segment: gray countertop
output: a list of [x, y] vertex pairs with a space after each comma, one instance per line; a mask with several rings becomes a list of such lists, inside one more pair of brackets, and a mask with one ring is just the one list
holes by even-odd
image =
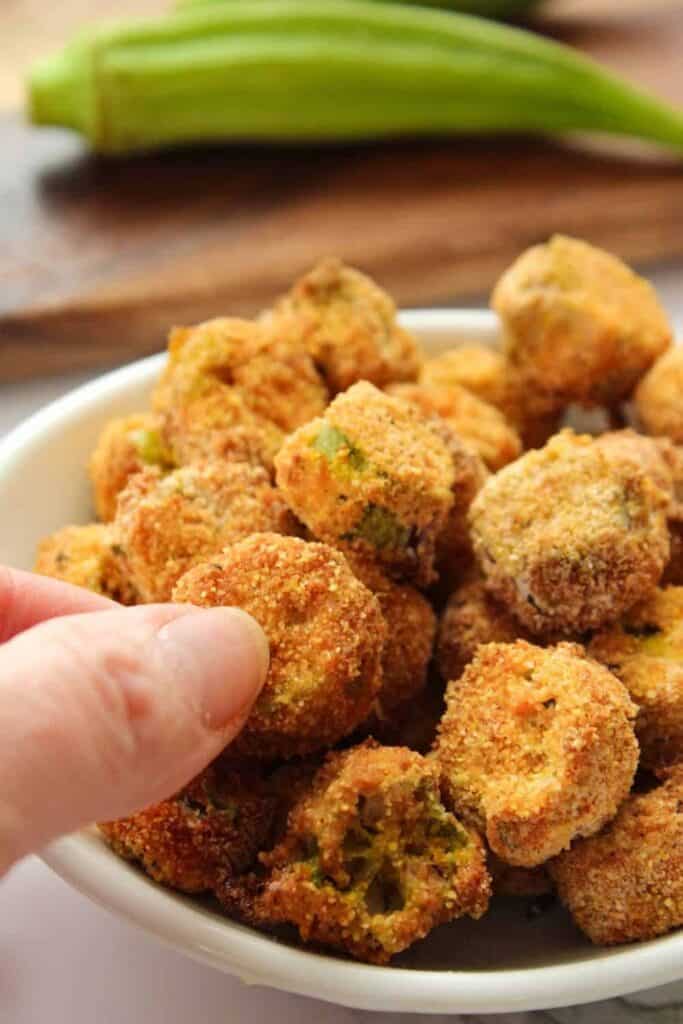
[[[268, 1019], [287, 1024], [308, 1020], [342, 1024], [370, 1021], [379, 1015], [346, 1009], [262, 988], [248, 988], [243, 983], [197, 964], [169, 950], [112, 916], [69, 888], [34, 857], [19, 865], [2, 884], [0, 901], [0, 1024], [163, 1024], [186, 1024], [195, 1020], [204, 1024], [256, 1024]], [[603, 1003], [532, 1014], [509, 1014], [498, 1018], [505, 1024], [539, 1024], [556, 1020], [559, 1024], [683, 1024], [683, 981], [677, 985]], [[83, 375], [15, 386], [0, 386], [0, 435], [36, 409], [86, 379]], [[659, 268], [652, 276], [680, 332], [683, 328], [683, 264]], [[381, 1015], [390, 1024], [419, 1019], [401, 1014]], [[451, 1016], [442, 1020], [472, 1022], [483, 1018]]]

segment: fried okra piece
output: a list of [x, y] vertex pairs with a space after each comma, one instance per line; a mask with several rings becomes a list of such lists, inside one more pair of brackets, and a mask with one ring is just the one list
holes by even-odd
[[393, 381], [415, 380], [421, 359], [417, 344], [413, 336], [398, 324], [396, 307], [390, 296], [368, 277], [333, 258], [319, 264], [295, 283], [291, 290], [280, 300], [270, 315], [271, 327], [285, 336], [302, 340], [333, 395], [344, 391], [361, 379], [381, 387]]
[[154, 393], [154, 408], [164, 417], [166, 438], [176, 460], [180, 464], [215, 455], [230, 455], [272, 469], [272, 460], [286, 433], [322, 412], [327, 402], [327, 392], [302, 344], [273, 334], [262, 325], [242, 320], [224, 318], [173, 331], [170, 338], [168, 363]]
[[254, 534], [185, 574], [174, 590], [173, 600], [202, 607], [237, 606], [248, 612], [262, 625], [270, 644], [271, 660], [267, 679], [245, 726], [231, 748], [232, 753], [264, 759], [299, 757], [332, 745], [351, 732], [367, 717], [382, 685], [381, 659], [387, 630], [377, 599], [353, 574], [344, 557], [331, 547], [271, 533]]
[[517, 432], [525, 448], [542, 446], [558, 428], [559, 416], [555, 413], [540, 415], [529, 408], [523, 385], [501, 351], [488, 346], [465, 345], [445, 352], [423, 363], [418, 383], [431, 388], [445, 388], [462, 387], [501, 412], [508, 424]]
[[251, 767], [231, 763], [220, 758], [176, 795], [127, 818], [99, 824], [100, 830], [115, 852], [123, 858], [138, 862], [155, 881], [186, 893], [197, 894], [213, 890], [219, 877], [233, 877], [247, 870], [255, 861], [258, 853], [267, 842], [273, 824], [275, 801], [258, 771]]
[[35, 572], [94, 592], [126, 605], [135, 605], [140, 598], [117, 554], [117, 549], [108, 525], [97, 523], [83, 526], [67, 526], [41, 541], [37, 550]]
[[669, 498], [633, 463], [609, 455], [590, 438], [563, 431], [540, 450], [530, 452], [488, 480], [470, 508], [470, 522], [475, 553], [487, 579], [488, 589], [515, 614], [523, 625], [535, 633], [580, 633], [609, 624], [656, 587], [669, 556], [669, 538], [666, 521]]
[[297, 526], [282, 497], [272, 485], [264, 469], [246, 463], [215, 460], [188, 465], [163, 476], [157, 470], [149, 469], [135, 476], [120, 496], [113, 534], [129, 575], [146, 603], [170, 601], [174, 584], [192, 566], [204, 561], [230, 544], [257, 531], [295, 533]]
[[545, 865], [529, 868], [517, 867], [507, 864], [489, 850], [487, 861], [488, 869], [491, 875], [493, 896], [499, 896], [529, 898], [550, 895], [554, 890], [554, 883]]
[[673, 769], [661, 786], [642, 794], [632, 795], [621, 807], [615, 819], [598, 835], [577, 842], [549, 865], [561, 898], [570, 911], [576, 923], [594, 944], [607, 945], [655, 938], [683, 924], [683, 764]]
[[437, 539], [436, 548], [436, 569], [439, 579], [438, 589], [446, 596], [455, 587], [474, 563], [474, 559], [468, 519], [469, 510], [474, 499], [490, 475], [483, 461], [460, 437], [445, 420], [437, 418], [433, 423], [451, 454], [454, 472], [454, 481], [452, 486], [453, 504], [447, 520]]
[[667, 437], [677, 444], [683, 444], [683, 347], [677, 346], [661, 355], [638, 385], [634, 396], [636, 413], [643, 428], [650, 435]]
[[104, 522], [114, 520], [118, 496], [133, 475], [150, 466], [157, 466], [162, 473], [173, 468], [172, 457], [162, 438], [161, 430], [162, 424], [158, 417], [151, 413], [142, 413], [111, 420], [103, 429], [89, 463], [89, 470], [95, 507], [98, 517]]
[[436, 650], [436, 664], [441, 678], [446, 682], [457, 679], [474, 657], [480, 645], [491, 643], [511, 643], [520, 638], [530, 640], [531, 636], [519, 623], [515, 617], [488, 592], [483, 579], [477, 575], [464, 582], [453, 592], [442, 614], [438, 630]]
[[504, 354], [525, 388], [528, 402], [540, 411], [559, 409], [572, 402], [610, 406], [628, 397], [641, 377], [672, 342], [671, 327], [651, 285], [614, 256], [577, 239], [556, 235], [546, 244], [535, 246], [524, 252], [501, 278], [493, 293], [492, 304], [503, 324]]
[[431, 749], [435, 740], [439, 723], [444, 711], [444, 687], [434, 674], [427, 682], [424, 688], [414, 697], [379, 715], [375, 714], [365, 725], [363, 731], [386, 746], [402, 746], [426, 755]]
[[612, 817], [631, 788], [638, 761], [638, 746], [634, 732], [636, 709], [622, 684], [607, 669], [587, 658], [581, 646], [565, 643], [544, 650], [519, 639], [513, 644], [491, 644], [481, 647], [459, 680], [450, 681], [447, 691], [447, 706], [435, 748], [449, 798], [456, 813], [486, 835], [490, 847], [501, 859], [514, 866], [535, 867], [564, 850], [575, 837], [595, 833]]
[[385, 748], [369, 743], [341, 753], [331, 753], [308, 795], [291, 810], [286, 837], [265, 860], [272, 871], [262, 897], [262, 907], [272, 920], [297, 925], [302, 939], [343, 950], [361, 960], [381, 964], [429, 933], [436, 926], [464, 915], [478, 918], [487, 910], [490, 888], [482, 840], [445, 809], [440, 799], [438, 766], [406, 748]]
[[662, 578], [662, 583], [683, 584], [683, 448], [673, 444], [666, 438], [660, 437], [654, 438], [645, 436], [630, 429], [607, 432], [595, 440], [608, 454], [630, 460], [631, 464], [640, 469], [669, 497], [667, 516], [670, 539], [670, 556]]
[[443, 386], [407, 383], [394, 385], [387, 389], [388, 393], [417, 405], [425, 414], [442, 416], [453, 429], [483, 460], [490, 470], [495, 471], [517, 458], [523, 450], [519, 436], [498, 410], [459, 385]]
[[425, 585], [433, 580], [436, 541], [447, 521], [453, 504], [454, 464], [448, 449], [439, 435], [412, 405], [386, 395], [367, 382], [360, 382], [336, 398], [322, 417], [304, 425], [287, 439], [276, 459], [277, 482], [292, 509], [316, 538], [374, 560], [391, 575]]
[[683, 587], [669, 587], [657, 591], [648, 599], [631, 610], [620, 623], [594, 637], [589, 647], [590, 655], [606, 665], [623, 683], [639, 709], [636, 730], [641, 749], [641, 766], [651, 770], [683, 761]]
[[384, 718], [402, 704], [417, 696], [425, 688], [436, 632], [436, 616], [428, 601], [412, 586], [399, 584], [391, 580], [371, 562], [351, 555], [348, 560], [355, 575], [376, 596], [387, 627], [387, 636], [382, 657], [382, 686], [376, 701], [375, 713]]

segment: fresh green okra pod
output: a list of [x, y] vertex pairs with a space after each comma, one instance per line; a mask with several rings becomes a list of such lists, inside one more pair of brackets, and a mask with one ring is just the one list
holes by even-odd
[[77, 37], [63, 52], [34, 66], [29, 85], [31, 116], [35, 123], [65, 125], [83, 133], [97, 151], [119, 153], [174, 144], [234, 140], [272, 141], [358, 139], [439, 133], [588, 131], [635, 136], [683, 149], [683, 116], [624, 83], [570, 49], [521, 30], [470, 16], [370, 0], [222, 0], [158, 18], [105, 24]]
[[[517, 17], [526, 13], [533, 8], [539, 6], [541, 0], [396, 0], [396, 2], [421, 6], [437, 7], [477, 15], [482, 17], [503, 18], [510, 18]], [[222, 0], [178, 0], [178, 8], [181, 9], [206, 3], [222, 2]], [[375, 2], [387, 2], [387, 0], [375, 0]]]

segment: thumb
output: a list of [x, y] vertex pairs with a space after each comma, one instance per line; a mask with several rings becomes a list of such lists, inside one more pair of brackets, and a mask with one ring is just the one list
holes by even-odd
[[70, 616], [37, 625], [0, 647], [0, 845], [0, 873], [20, 857], [60, 835], [92, 821], [122, 817], [170, 795], [196, 775], [231, 741], [243, 724], [265, 678], [268, 661], [267, 640], [257, 623], [241, 610], [228, 608], [201, 610], [188, 606], [158, 605]]

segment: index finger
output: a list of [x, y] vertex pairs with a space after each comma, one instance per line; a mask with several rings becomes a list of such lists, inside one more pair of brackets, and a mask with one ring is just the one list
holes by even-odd
[[93, 611], [112, 609], [117, 606], [113, 601], [90, 591], [56, 580], [0, 565], [0, 644], [39, 623], [52, 618]]

